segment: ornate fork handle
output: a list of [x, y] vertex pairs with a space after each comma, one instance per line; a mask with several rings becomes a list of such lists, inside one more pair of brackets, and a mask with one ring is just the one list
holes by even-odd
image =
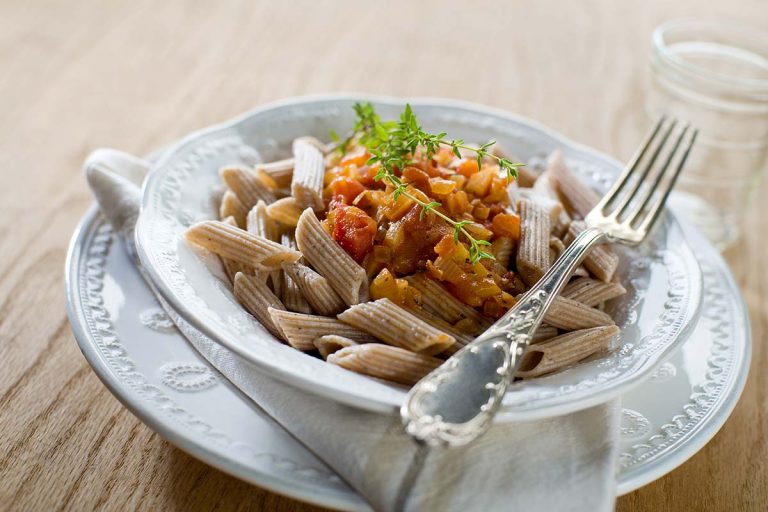
[[445, 363], [418, 382], [409, 392], [401, 409], [401, 415], [407, 432], [417, 439], [433, 445], [461, 446], [473, 440], [490, 427], [493, 418], [501, 403], [510, 381], [545, 313], [563, 286], [583, 259], [590, 248], [605, 238], [604, 232], [596, 228], [588, 228], [580, 234], [536, 285], [524, 295], [518, 303], [473, 342], [460, 350]]

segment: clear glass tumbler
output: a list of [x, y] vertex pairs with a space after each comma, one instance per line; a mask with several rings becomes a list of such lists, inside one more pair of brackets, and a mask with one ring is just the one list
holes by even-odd
[[670, 115], [689, 122], [699, 129], [697, 143], [679, 180], [672, 204], [683, 211], [722, 250], [738, 238], [741, 215], [757, 190], [761, 175], [765, 169], [768, 152], [768, 32], [732, 24], [694, 21], [675, 21], [658, 26], [652, 37], [651, 78], [645, 109], [653, 121], [662, 115]]

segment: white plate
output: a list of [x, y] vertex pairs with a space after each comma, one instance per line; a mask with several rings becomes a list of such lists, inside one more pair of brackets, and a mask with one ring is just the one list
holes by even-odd
[[[172, 326], [111, 232], [111, 228], [93, 209], [82, 221], [70, 244], [66, 279], [68, 315], [79, 346], [96, 373], [117, 398], [139, 418], [173, 444], [209, 464], [261, 487], [318, 505], [345, 510], [368, 510], [365, 502], [308, 451], [212, 369]], [[673, 470], [699, 450], [722, 426], [738, 400], [748, 373], [751, 352], [750, 329], [743, 303], [729, 270], [715, 250], [699, 236], [693, 243], [704, 272], [705, 291], [700, 322], [684, 345], [647, 380], [622, 398], [621, 448], [618, 493], [625, 494]]]
[[[165, 299], [194, 327], [251, 362], [270, 375], [297, 387], [355, 406], [381, 412], [396, 413], [404, 397], [405, 389], [353, 373], [281, 344], [238, 304], [224, 280], [217, 258], [206, 257], [185, 242], [182, 233], [193, 222], [216, 217], [220, 188], [219, 167], [234, 163], [249, 165], [283, 156], [293, 138], [304, 133], [325, 138], [332, 128], [341, 133], [353, 124], [352, 104], [361, 97], [299, 98], [264, 107], [227, 123], [193, 134], [164, 153], [146, 180], [136, 238], [141, 260]], [[619, 271], [630, 293], [614, 302], [613, 315], [622, 330], [620, 348], [606, 356], [588, 361], [560, 373], [511, 386], [498, 420], [531, 419], [562, 414], [600, 403], [625, 391], [661, 363], [677, 343], [682, 342], [697, 318], [701, 296], [701, 276], [698, 264], [676, 221], [668, 215], [639, 250], [618, 249], [625, 254]], [[570, 166], [599, 188], [606, 188], [621, 167], [617, 162], [524, 120], [496, 110], [445, 100], [412, 100], [413, 109], [427, 129], [447, 130], [452, 137], [481, 141], [496, 139], [501, 146], [534, 165], [555, 148], [562, 148]], [[402, 109], [403, 100], [372, 98], [383, 118], [396, 117]]]

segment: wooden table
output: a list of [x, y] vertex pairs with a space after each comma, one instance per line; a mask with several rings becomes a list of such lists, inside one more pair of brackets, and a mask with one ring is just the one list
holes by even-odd
[[[225, 119], [264, 102], [293, 95], [334, 91], [454, 97], [506, 108], [549, 125], [573, 139], [626, 160], [648, 123], [642, 110], [651, 29], [661, 21], [682, 16], [737, 20], [768, 29], [768, 11], [763, 0], [698, 2], [694, 0], [471, 2], [471, 8], [455, 2], [322, 2], [285, 0], [270, 3], [253, 1], [197, 2], [136, 0], [128, 2], [4, 0], [0, 3], [0, 263], [0, 510], [93, 509], [192, 510], [231, 509], [306, 511], [315, 508], [250, 486], [189, 457], [160, 438], [120, 405], [99, 381], [77, 349], [65, 315], [62, 272], [68, 238], [91, 200], [79, 166], [93, 148], [111, 146], [143, 155], [193, 130]], [[768, 416], [765, 339], [768, 332], [768, 275], [764, 262], [768, 246], [764, 224], [755, 208], [746, 221], [759, 236], [746, 239], [728, 256], [752, 313], [755, 358], [744, 395], [728, 423], [707, 447], [673, 473], [617, 501], [619, 511], [694, 510], [764, 510], [768, 494]]]

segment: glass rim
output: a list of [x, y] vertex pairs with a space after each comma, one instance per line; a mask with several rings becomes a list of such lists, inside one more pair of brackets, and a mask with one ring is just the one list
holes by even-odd
[[[768, 70], [768, 34], [762, 32], [751, 26], [732, 22], [717, 22], [687, 19], [666, 22], [656, 27], [652, 34], [652, 43], [655, 51], [661, 59], [679, 71], [701, 80], [723, 87], [735, 87], [747, 93], [755, 93], [761, 96], [768, 94], [768, 78], [748, 78], [716, 73], [680, 57], [669, 50], [669, 36], [677, 32], [688, 30], [699, 30], [723, 36], [734, 41], [734, 47], [747, 51], [765, 60]], [[738, 42], [747, 38], [757, 46], [758, 50], [744, 48]]]

